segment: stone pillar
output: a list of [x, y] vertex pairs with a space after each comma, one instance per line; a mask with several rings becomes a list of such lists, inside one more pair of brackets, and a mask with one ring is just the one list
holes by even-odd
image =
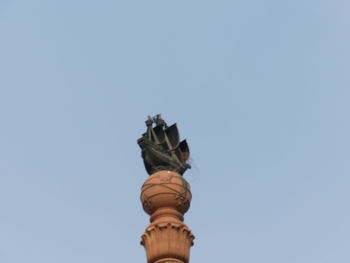
[[141, 190], [141, 200], [144, 211], [150, 215], [150, 224], [142, 235], [141, 244], [145, 247], [148, 263], [189, 263], [190, 248], [193, 244], [194, 237], [189, 228], [183, 223], [184, 215], [190, 207], [191, 196], [190, 187], [187, 181], [178, 173], [166, 170], [152, 173], [144, 183]]

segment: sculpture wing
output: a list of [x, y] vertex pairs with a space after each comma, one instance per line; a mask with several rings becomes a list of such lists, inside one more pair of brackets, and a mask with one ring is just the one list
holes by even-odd
[[176, 123], [174, 124], [169, 127], [165, 129], [166, 136], [167, 136], [172, 147], [173, 148], [177, 147], [179, 143], [179, 134]]
[[181, 141], [179, 147], [181, 151], [182, 155], [182, 159], [183, 161], [187, 161], [189, 158], [190, 152], [189, 147], [186, 140], [182, 140], [184, 141]]

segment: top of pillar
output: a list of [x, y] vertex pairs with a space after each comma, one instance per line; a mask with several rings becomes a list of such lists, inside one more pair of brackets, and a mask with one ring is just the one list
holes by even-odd
[[[141, 194], [140, 198], [145, 212], [154, 217], [150, 219], [152, 220], [159, 215], [166, 214], [171, 214], [176, 215], [183, 220], [182, 216], [188, 211], [192, 197], [190, 186], [189, 184], [182, 176], [175, 172], [163, 170], [155, 173], [148, 177], [144, 183], [141, 189]], [[174, 211], [169, 212], [169, 208]], [[178, 214], [174, 212], [178, 210]]]
[[149, 116], [146, 122], [147, 130], [137, 142], [142, 151], [142, 157], [144, 162], [145, 168], [149, 175], [150, 175], [156, 172], [164, 170], [173, 171], [182, 175], [190, 166], [187, 162], [190, 152], [186, 139], [180, 142], [180, 138], [176, 123], [170, 126], [161, 118], [160, 114], [153, 117]]

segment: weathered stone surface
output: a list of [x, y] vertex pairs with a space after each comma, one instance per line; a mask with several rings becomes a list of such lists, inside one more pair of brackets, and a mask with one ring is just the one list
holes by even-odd
[[177, 173], [170, 171], [160, 171], [151, 175], [144, 183], [141, 190], [141, 196], [140, 196], [145, 212], [151, 215], [158, 209], [166, 207], [170, 207], [183, 214], [186, 213], [189, 208], [192, 195], [190, 190], [190, 186], [186, 180], [181, 176]]
[[181, 175], [175, 172], [163, 170], [155, 173], [148, 177], [141, 189], [141, 200], [144, 209], [151, 217], [151, 223], [146, 229], [142, 236], [141, 244], [145, 247], [147, 256], [147, 263], [189, 263], [190, 248], [193, 244], [194, 236], [189, 229], [183, 222], [183, 216], [190, 207], [190, 202], [192, 197], [189, 185]]

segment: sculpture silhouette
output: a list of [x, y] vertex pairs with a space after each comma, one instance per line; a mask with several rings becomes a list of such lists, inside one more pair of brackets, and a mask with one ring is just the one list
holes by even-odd
[[180, 141], [178, 129], [176, 124], [168, 126], [165, 121], [161, 118], [160, 113], [154, 117], [149, 116], [146, 122], [147, 130], [137, 142], [142, 151], [142, 156], [146, 170], [150, 175], [161, 170], [167, 170], [174, 171], [182, 175], [187, 169], [192, 167], [185, 162], [188, 160], [190, 152], [186, 140]]

